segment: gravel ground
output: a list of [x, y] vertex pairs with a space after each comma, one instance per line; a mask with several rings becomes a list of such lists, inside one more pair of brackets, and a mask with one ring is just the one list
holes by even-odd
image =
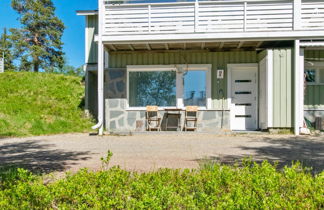
[[1, 166], [15, 165], [28, 168], [36, 172], [52, 172], [75, 171], [84, 167], [94, 170], [100, 169], [101, 165], [100, 158], [106, 155], [108, 150], [113, 151], [113, 156], [111, 160], [110, 166], [117, 165], [124, 169], [142, 172], [164, 168], [198, 168], [201, 163], [212, 161], [231, 164], [247, 156], [251, 156], [257, 161], [262, 160], [279, 161], [279, 166], [290, 163], [294, 160], [300, 160], [305, 166], [313, 167], [314, 172], [321, 172], [324, 168], [324, 136], [315, 137], [303, 136], [299, 137], [291, 136], [249, 134], [227, 135], [199, 134], [153, 134], [140, 134], [132, 136], [106, 136], [102, 137], [85, 134], [73, 134], [20, 138], [0, 139], [0, 162]]

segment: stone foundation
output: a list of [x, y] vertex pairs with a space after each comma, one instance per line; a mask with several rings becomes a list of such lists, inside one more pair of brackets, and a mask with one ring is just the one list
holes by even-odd
[[[126, 110], [126, 99], [106, 99], [106, 129], [110, 132], [141, 132], [146, 131], [146, 127], [145, 110]], [[198, 131], [207, 132], [218, 132], [221, 128], [225, 129], [229, 129], [229, 112], [227, 111], [206, 110], [198, 112]], [[166, 129], [166, 120], [164, 111], [159, 111], [159, 114], [162, 119], [161, 127], [162, 131]], [[169, 119], [169, 123], [176, 126], [177, 122], [176, 119]], [[182, 114], [181, 122], [182, 128], [184, 123], [184, 110]], [[221, 119], [223, 114], [223, 120]]]

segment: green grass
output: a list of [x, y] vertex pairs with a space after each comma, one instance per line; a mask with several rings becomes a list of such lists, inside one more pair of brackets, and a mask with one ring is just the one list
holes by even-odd
[[279, 171], [276, 167], [266, 162], [259, 164], [246, 161], [242, 167], [221, 165], [217, 164], [207, 166], [199, 170], [182, 170], [163, 169], [156, 172], [143, 173], [129, 172], [116, 167], [110, 169], [106, 171], [90, 172], [84, 169], [73, 175], [69, 175], [63, 179], [50, 182], [45, 181], [43, 177], [33, 175], [24, 169], [13, 169], [0, 172], [0, 209], [324, 209], [324, 173], [313, 175], [305, 171], [297, 164]]
[[56, 74], [21, 72], [9, 72], [0, 74], [0, 137], [17, 136], [24, 136], [54, 134], [72, 132], [80, 132], [87, 131], [91, 125], [91, 120], [84, 117], [82, 109], [80, 107], [84, 93], [84, 88], [80, 77], [67, 76]]

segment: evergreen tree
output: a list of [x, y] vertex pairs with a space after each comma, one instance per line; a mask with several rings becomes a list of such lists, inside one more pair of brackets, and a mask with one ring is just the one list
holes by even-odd
[[12, 44], [7, 33], [6, 27], [3, 32], [0, 36], [0, 57], [2, 58], [3, 54], [4, 56], [4, 65], [5, 71], [8, 71], [15, 70], [15, 66], [13, 64], [14, 56], [13, 58], [12, 49]]
[[36, 73], [41, 69], [47, 71], [55, 67], [62, 68], [64, 64], [62, 46], [63, 44], [61, 40], [65, 27], [63, 23], [59, 18], [55, 16], [55, 8], [52, 0], [12, 0], [12, 8], [17, 11], [20, 16], [19, 20], [22, 26], [22, 29], [11, 29], [11, 38], [14, 44], [15, 54], [20, 62], [20, 66], [19, 69], [29, 71], [33, 68]]
[[83, 69], [83, 66], [77, 68], [71, 65], [64, 65], [63, 68], [57, 70], [56, 72], [59, 73], [67, 75], [78, 76], [83, 77], [85, 73]]

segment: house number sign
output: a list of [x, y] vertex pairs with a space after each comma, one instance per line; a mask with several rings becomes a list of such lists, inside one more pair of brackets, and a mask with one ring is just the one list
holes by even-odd
[[217, 70], [217, 79], [223, 79], [224, 77], [224, 70]]

